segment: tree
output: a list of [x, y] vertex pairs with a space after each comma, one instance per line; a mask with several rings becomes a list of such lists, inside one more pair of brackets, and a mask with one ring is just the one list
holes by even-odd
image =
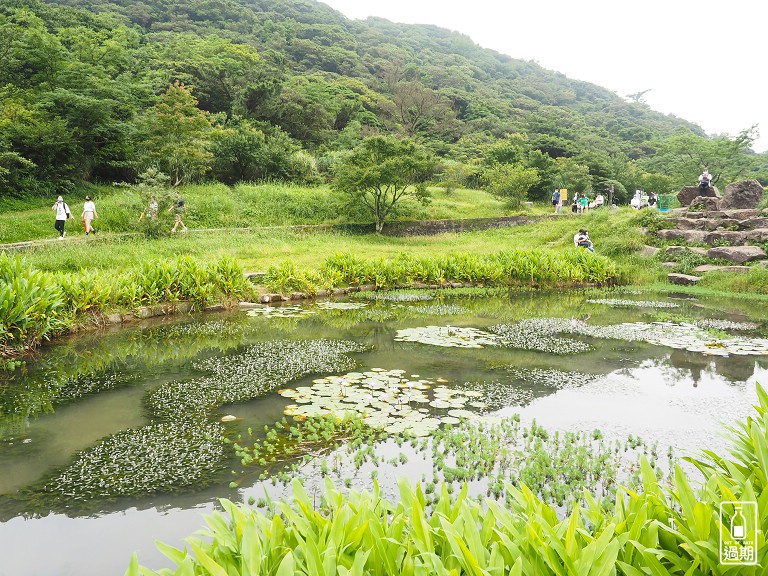
[[485, 171], [485, 178], [488, 183], [487, 188], [490, 193], [507, 203], [510, 208], [515, 209], [519, 207], [526, 198], [530, 188], [539, 182], [540, 178], [537, 170], [520, 165], [506, 164], [499, 164]]
[[399, 200], [407, 196], [413, 196], [424, 202], [429, 197], [424, 184], [432, 175], [436, 162], [433, 156], [412, 141], [403, 141], [390, 137], [377, 136], [366, 139], [346, 157], [340, 160], [335, 169], [335, 189], [350, 196], [352, 202], [361, 203], [374, 215], [376, 232], [380, 233], [386, 220]]
[[192, 95], [191, 90], [182, 83], [176, 82], [167, 89], [155, 106], [147, 111], [140, 124], [138, 147], [138, 165], [141, 171], [154, 167], [171, 176], [173, 187], [194, 180], [209, 171], [212, 155], [206, 148], [212, 129], [211, 121], [207, 113], [197, 108], [197, 101]]

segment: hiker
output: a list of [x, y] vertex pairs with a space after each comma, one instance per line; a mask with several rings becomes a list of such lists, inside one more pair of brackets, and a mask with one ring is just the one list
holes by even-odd
[[698, 178], [699, 186], [698, 184], [699, 192], [699, 196], [705, 196], [711, 184], [712, 177], [707, 168], [705, 168], [702, 174]]
[[556, 188], [552, 195], [552, 204], [554, 208], [554, 214], [559, 213], [562, 205], [561, 193], [559, 188]]
[[81, 216], [84, 229], [86, 236], [90, 233], [96, 233], [91, 223], [95, 219], [99, 217], [96, 211], [95, 204], [92, 200], [90, 195], [86, 195], [82, 214]]
[[143, 211], [139, 218], [137, 222], [140, 222], [144, 218], [155, 220], [158, 214], [158, 203], [155, 196], [151, 196], [148, 207]]
[[588, 235], [587, 229], [580, 229], [577, 234], [574, 235], [574, 245], [577, 247], [581, 247], [585, 248], [591, 252], [595, 253], [592, 242]]
[[63, 239], [66, 236], [65, 225], [67, 219], [74, 219], [71, 214], [69, 207], [64, 201], [63, 196], [58, 196], [56, 203], [52, 206], [52, 210], [56, 210], [55, 228], [59, 233], [59, 239]]
[[648, 202], [648, 206], [652, 208], [653, 208], [657, 205], [658, 200], [657, 196], [655, 192], [650, 192], [649, 195]]
[[171, 229], [171, 233], [175, 233], [180, 226], [181, 228], [181, 232], [186, 232], [189, 230], [188, 229], [181, 219], [181, 214], [176, 212], [175, 216], [175, 220], [173, 228]]
[[572, 213], [577, 213], [578, 211], [578, 200], [576, 196], [575, 195], [571, 205], [571, 209]]
[[181, 195], [177, 190], [175, 193], [175, 200], [171, 207], [169, 208], [169, 212], [173, 210], [176, 214], [180, 215], [182, 214], [186, 215], [186, 204], [184, 199]]
[[589, 199], [587, 195], [586, 194], [582, 194], [579, 200], [579, 211], [580, 213], [584, 213], [588, 212], [589, 206]]
[[604, 197], [602, 193], [598, 193], [595, 198], [594, 203], [594, 207], [596, 208], [600, 208], [604, 206]]

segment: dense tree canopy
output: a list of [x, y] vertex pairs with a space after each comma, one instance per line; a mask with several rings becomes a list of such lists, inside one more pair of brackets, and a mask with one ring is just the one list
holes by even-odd
[[329, 176], [337, 159], [372, 135], [412, 138], [450, 165], [452, 186], [488, 184], [488, 174], [531, 174], [528, 197], [546, 200], [554, 187], [589, 190], [614, 182], [629, 190], [642, 186], [662, 193], [692, 182], [705, 164], [723, 181], [752, 176], [768, 184], [768, 156], [750, 151], [755, 133], [750, 129], [735, 137], [707, 137], [697, 125], [655, 112], [637, 99], [628, 102], [607, 90], [480, 47], [461, 34], [426, 25], [401, 25], [377, 18], [354, 22], [315, 0], [8, 0], [0, 5], [0, 194], [47, 193], [86, 181], [131, 181], [149, 167], [167, 171], [176, 184], [211, 177], [228, 183], [269, 178], [316, 180]]

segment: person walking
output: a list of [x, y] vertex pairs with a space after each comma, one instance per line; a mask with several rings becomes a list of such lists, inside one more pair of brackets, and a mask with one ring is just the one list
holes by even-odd
[[698, 177], [699, 187], [699, 196], [705, 196], [707, 193], [712, 181], [712, 177], [707, 168], [705, 168], [702, 174]]
[[90, 195], [86, 195], [82, 215], [82, 220], [84, 229], [86, 236], [91, 233], [96, 234], [91, 222], [99, 216], [96, 210], [95, 204], [92, 200]]
[[56, 211], [55, 229], [59, 232], [59, 239], [63, 239], [66, 236], [65, 225], [67, 219], [73, 219], [69, 208], [62, 196], [58, 196], [56, 203], [52, 206], [52, 210]]
[[139, 218], [137, 222], [139, 222], [145, 217], [150, 220], [154, 220], [157, 219], [159, 207], [158, 203], [155, 196], [151, 196], [148, 206], [142, 213]]
[[554, 214], [559, 213], [562, 205], [561, 193], [559, 188], [556, 188], [552, 195], [552, 204], [554, 208]]

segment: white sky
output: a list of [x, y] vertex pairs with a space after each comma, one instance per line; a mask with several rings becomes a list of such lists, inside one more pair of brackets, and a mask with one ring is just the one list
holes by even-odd
[[350, 18], [357, 20], [376, 15], [395, 22], [431, 24], [466, 34], [478, 44], [516, 58], [535, 61], [545, 68], [563, 73], [569, 78], [587, 81], [614, 91], [621, 96], [651, 89], [643, 98], [651, 108], [683, 118], [699, 125], [709, 134], [727, 134], [732, 136], [754, 124], [763, 135], [753, 146], [757, 152], [768, 150], [768, 48], [763, 30], [768, 20], [768, 3], [764, 0], [647, 0], [640, 2], [616, 0], [321, 0]]

